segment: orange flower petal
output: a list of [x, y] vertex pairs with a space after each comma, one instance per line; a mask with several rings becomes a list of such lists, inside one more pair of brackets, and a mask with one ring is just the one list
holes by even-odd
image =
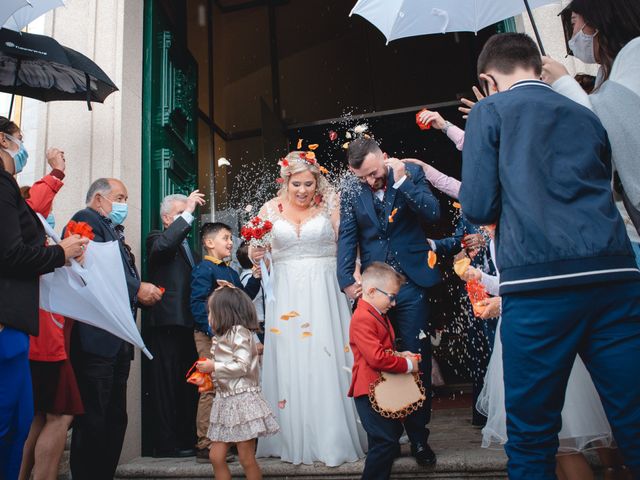
[[429, 268], [433, 269], [435, 266], [437, 262], [437, 257], [436, 253], [431, 250], [430, 250], [428, 254], [428, 264]]
[[304, 139], [298, 139], [297, 145], [296, 149], [299, 150], [302, 148], [303, 140]]
[[471, 261], [470, 259], [465, 257], [455, 262], [453, 266], [455, 272], [458, 276], [462, 277], [468, 268], [469, 268]]
[[453, 202], [452, 204], [454, 208], [459, 209], [461, 209], [461, 204], [457, 202]]
[[308, 151], [305, 156], [306, 159], [309, 160], [314, 160], [316, 157], [314, 152], [312, 151]]
[[300, 316], [300, 315], [298, 312], [294, 311], [290, 311], [290, 312], [283, 314], [282, 314], [280, 318], [283, 320], [289, 320], [290, 318], [294, 318]]
[[319, 168], [320, 173], [324, 174], [322, 175], [327, 175], [329, 172], [325, 167], [321, 166], [317, 167]]
[[349, 353], [350, 351], [350, 347], [347, 345], [344, 346], [344, 351], [345, 353]]
[[281, 333], [280, 329], [276, 328], [271, 328], [270, 331], [272, 333], [278, 335]]
[[318, 148], [319, 146], [319, 144], [312, 144], [308, 146], [309, 150], [314, 150]]
[[391, 223], [395, 222], [394, 221], [394, 217], [396, 214], [398, 210], [398, 208], [394, 208], [391, 214], [388, 218], [388, 222]]
[[303, 338], [307, 338], [312, 336], [312, 332], [307, 331], [303, 331], [305, 332], [302, 332], [301, 337]]

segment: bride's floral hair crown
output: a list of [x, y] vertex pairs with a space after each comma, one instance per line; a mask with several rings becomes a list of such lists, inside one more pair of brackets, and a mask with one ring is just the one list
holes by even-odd
[[314, 151], [319, 146], [316, 144], [309, 145], [307, 151], [302, 151], [302, 138], [297, 143], [297, 149], [289, 153], [278, 162], [280, 169], [280, 176], [276, 180], [281, 186], [280, 191], [277, 193], [281, 196], [285, 194], [288, 189], [288, 181], [291, 176], [306, 171], [311, 172], [316, 180], [316, 197], [314, 201], [318, 205], [322, 203], [323, 197], [330, 191], [330, 184], [324, 176], [329, 173], [327, 169], [319, 164]]

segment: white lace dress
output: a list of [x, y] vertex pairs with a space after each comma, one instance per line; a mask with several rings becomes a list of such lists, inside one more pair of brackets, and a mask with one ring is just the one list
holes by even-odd
[[272, 201], [263, 208], [263, 215], [273, 223], [272, 260], [272, 273], [275, 301], [267, 304], [266, 309], [262, 386], [264, 397], [275, 413], [281, 431], [274, 436], [258, 440], [257, 457], [278, 457], [287, 462], [310, 464], [317, 460], [333, 467], [363, 457], [366, 449], [366, 435], [357, 420], [357, 413], [353, 402], [347, 395], [351, 377], [350, 372], [353, 360], [349, 347], [349, 325], [351, 313], [347, 298], [340, 290], [336, 275], [336, 235], [328, 213], [320, 212], [298, 227], [281, 216], [276, 203]]

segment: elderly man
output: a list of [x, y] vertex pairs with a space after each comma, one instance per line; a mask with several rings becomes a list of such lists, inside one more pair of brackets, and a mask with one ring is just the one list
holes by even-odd
[[191, 272], [195, 264], [194, 255], [186, 240], [194, 220], [193, 213], [198, 205], [204, 205], [204, 195], [196, 190], [187, 197], [181, 194], [167, 195], [160, 204], [160, 215], [164, 229], [152, 231], [148, 234], [146, 241], [149, 281], [163, 286], [166, 290], [161, 301], [154, 305], [146, 322], [145, 339], [155, 357], [149, 366], [150, 376], [149, 391], [153, 408], [153, 457], [185, 457], [195, 455], [194, 446], [195, 437], [194, 424], [198, 390], [185, 382], [184, 376], [197, 357], [193, 334], [193, 319], [189, 308]]
[[[79, 322], [74, 325], [72, 333], [71, 356], [86, 414], [75, 418], [71, 446], [71, 470], [74, 480], [97, 479], [113, 479], [120, 455], [127, 425], [126, 398], [127, 383], [133, 351], [132, 345], [101, 329]], [[141, 282], [130, 247], [125, 243], [123, 222], [127, 215], [127, 189], [121, 180], [101, 178], [92, 183], [86, 197], [86, 208], [76, 213], [71, 220], [86, 222], [93, 228], [95, 242], [118, 241], [124, 268], [130, 305], [134, 316], [139, 305], [150, 306], [160, 300], [162, 294], [159, 288], [149, 283]], [[103, 285], [106, 290], [110, 285]]]

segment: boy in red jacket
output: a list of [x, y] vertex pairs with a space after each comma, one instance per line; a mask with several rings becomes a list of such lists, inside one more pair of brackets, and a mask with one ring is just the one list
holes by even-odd
[[379, 262], [373, 262], [362, 275], [362, 297], [352, 317], [350, 328], [350, 343], [354, 358], [352, 373], [352, 382], [348, 395], [353, 397], [362, 424], [368, 436], [369, 448], [365, 463], [362, 479], [389, 479], [392, 465], [399, 447], [398, 441], [404, 430], [401, 420], [384, 418], [373, 409], [368, 397], [370, 385], [379, 378], [380, 372], [409, 373], [418, 370], [418, 356], [410, 352], [396, 352], [394, 330], [386, 314], [395, 303], [398, 292], [406, 280], [404, 276], [398, 273], [389, 265]]

